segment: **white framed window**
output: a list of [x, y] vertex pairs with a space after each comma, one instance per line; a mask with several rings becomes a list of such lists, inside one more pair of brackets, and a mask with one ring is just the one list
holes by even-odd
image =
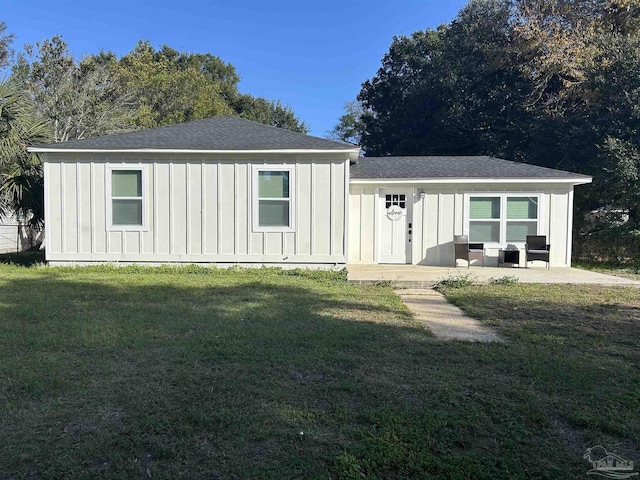
[[466, 225], [470, 242], [480, 242], [492, 244], [525, 243], [527, 235], [535, 235], [539, 234], [540, 199], [538, 194], [503, 193], [499, 194], [479, 194], [469, 194], [466, 206]]
[[281, 232], [294, 230], [294, 191], [294, 167], [261, 165], [253, 167], [253, 231], [266, 231]]
[[109, 230], [145, 230], [147, 225], [146, 204], [146, 169], [140, 165], [133, 166], [127, 165], [114, 165], [108, 167], [106, 178], [107, 204], [107, 225]]
[[520, 243], [526, 241], [526, 235], [538, 235], [539, 200], [537, 196], [506, 196], [505, 242], [513, 242]]
[[469, 242], [500, 243], [501, 205], [501, 197], [497, 196], [493, 197], [481, 197], [470, 197], [469, 204]]

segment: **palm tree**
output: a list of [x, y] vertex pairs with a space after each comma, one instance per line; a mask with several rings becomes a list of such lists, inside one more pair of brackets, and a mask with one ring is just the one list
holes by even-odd
[[13, 77], [0, 81], [0, 215], [14, 213], [23, 218], [31, 225], [42, 226], [44, 222], [44, 197], [42, 160], [39, 155], [26, 151], [29, 146], [40, 143], [45, 143], [51, 140], [51, 129], [47, 122], [39, 118], [35, 111], [35, 107], [20, 82]]

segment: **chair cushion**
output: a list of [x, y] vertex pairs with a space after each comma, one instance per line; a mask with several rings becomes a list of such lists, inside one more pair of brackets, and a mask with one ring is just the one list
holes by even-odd
[[549, 250], [542, 250], [534, 249], [530, 249], [526, 252], [530, 253], [539, 254], [545, 254], [549, 253]]

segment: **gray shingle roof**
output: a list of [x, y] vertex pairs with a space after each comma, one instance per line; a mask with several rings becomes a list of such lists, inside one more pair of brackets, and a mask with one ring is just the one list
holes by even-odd
[[336, 150], [357, 149], [357, 146], [302, 134], [232, 116], [220, 116], [183, 123], [138, 131], [37, 146], [49, 150], [66, 150], [75, 149], [98, 150], [158, 149], [177, 150], [248, 150], [305, 149]]
[[400, 156], [396, 157], [367, 157], [358, 159], [358, 164], [351, 166], [351, 179], [411, 179], [476, 178], [480, 179], [493, 178], [509, 178], [562, 179], [591, 178], [584, 175], [522, 163], [505, 160], [487, 156]]

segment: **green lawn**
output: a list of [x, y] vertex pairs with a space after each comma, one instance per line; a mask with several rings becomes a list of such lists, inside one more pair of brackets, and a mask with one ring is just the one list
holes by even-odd
[[640, 426], [640, 290], [623, 288], [522, 286], [480, 286], [446, 291], [450, 299], [509, 339], [507, 344], [442, 343], [416, 323], [390, 288], [347, 285], [342, 274], [236, 270], [105, 268], [67, 269], [34, 268], [0, 265], [0, 478], [186, 478], [190, 479], [311, 478], [429, 478], [458, 479], [581, 478], [590, 466], [582, 457], [585, 447], [602, 444], [640, 463]]
[[591, 270], [607, 274], [628, 278], [635, 280], [640, 280], [640, 267], [637, 265], [626, 265], [603, 263], [574, 262], [573, 266], [580, 269]]

